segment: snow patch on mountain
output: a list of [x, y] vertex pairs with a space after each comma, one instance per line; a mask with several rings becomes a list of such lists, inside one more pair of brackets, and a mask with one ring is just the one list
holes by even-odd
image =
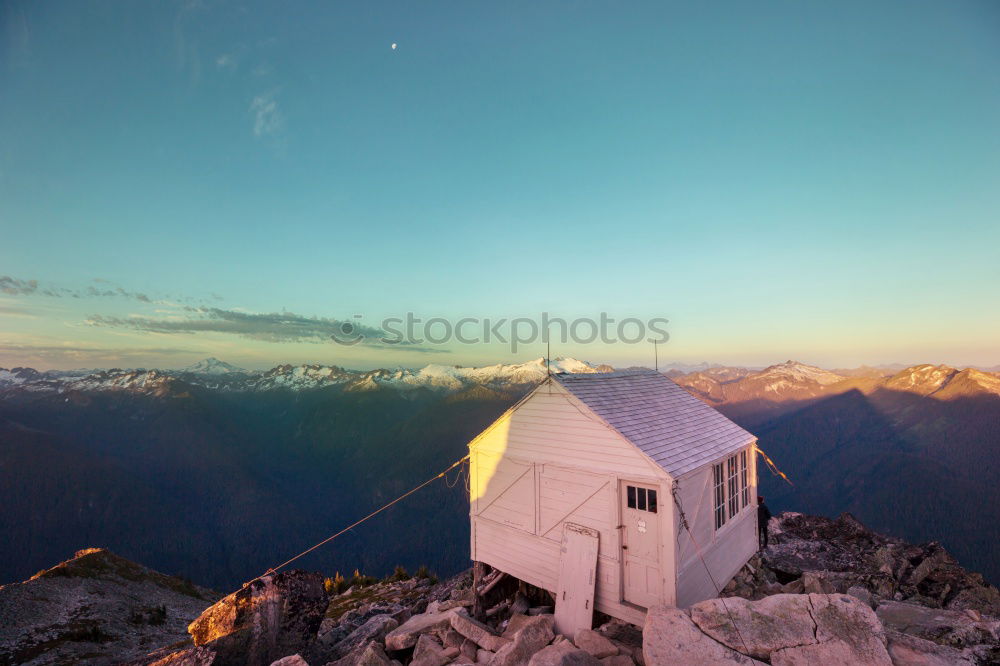
[[397, 368], [366, 371], [350, 370], [334, 365], [280, 365], [263, 372], [250, 372], [211, 357], [179, 371], [143, 370], [102, 370], [81, 376], [40, 373], [29, 368], [0, 369], [0, 389], [20, 389], [36, 392], [95, 391], [126, 391], [148, 394], [166, 394], [175, 386], [182, 392], [194, 386], [230, 392], [284, 390], [297, 391], [337, 386], [352, 390], [373, 390], [381, 388], [408, 390], [421, 388], [448, 391], [457, 391], [474, 385], [501, 386], [530, 385], [543, 380], [548, 371], [577, 373], [611, 371], [611, 366], [597, 366], [571, 358], [560, 358], [552, 361], [550, 371], [542, 358], [518, 364], [500, 364], [483, 367], [467, 367], [432, 364], [420, 369]]
[[249, 374], [248, 370], [241, 368], [220, 360], [214, 357], [209, 357], [179, 370], [178, 372], [205, 375], [247, 374]]
[[791, 381], [797, 382], [806, 381], [812, 381], [824, 386], [836, 383], [845, 380], [843, 376], [820, 368], [795, 361], [790, 360], [783, 363], [770, 366], [759, 373], [757, 377], [761, 379], [775, 380], [776, 386]]

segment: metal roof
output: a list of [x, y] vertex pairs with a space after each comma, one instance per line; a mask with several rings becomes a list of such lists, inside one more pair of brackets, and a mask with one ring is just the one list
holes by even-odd
[[608, 424], [675, 478], [750, 444], [756, 437], [657, 371], [650, 370], [578, 374], [560, 373], [552, 377]]

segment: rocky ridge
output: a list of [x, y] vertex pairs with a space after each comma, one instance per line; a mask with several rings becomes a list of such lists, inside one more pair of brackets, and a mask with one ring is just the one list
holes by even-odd
[[0, 664], [62, 664], [69, 663], [110, 664], [147, 654], [151, 649], [186, 638], [186, 626], [218, 595], [181, 579], [165, 575], [141, 566], [103, 549], [80, 550], [72, 559], [38, 573], [28, 581], [0, 586]]
[[37, 371], [31, 368], [0, 368], [0, 399], [6, 395], [120, 391], [165, 397], [182, 394], [192, 387], [229, 392], [299, 391], [333, 387], [359, 391], [387, 388], [402, 390], [426, 389], [450, 392], [476, 386], [530, 386], [542, 380], [548, 372], [606, 372], [614, 369], [606, 365], [596, 365], [570, 358], [555, 358], [547, 369], [544, 357], [517, 364], [502, 364], [480, 367], [451, 366], [432, 364], [419, 369], [399, 368], [393, 369], [353, 370], [334, 365], [280, 365], [265, 371], [247, 371], [211, 357], [181, 370], [117, 369], [86, 371]]
[[870, 531], [846, 513], [836, 520], [785, 512], [768, 525], [774, 543], [745, 566], [717, 597], [684, 609], [652, 608], [642, 629], [607, 618], [596, 618], [597, 627], [566, 636], [555, 634], [551, 598], [544, 592], [523, 586], [496, 571], [482, 582], [486, 604], [478, 619], [472, 618], [473, 597], [469, 572], [445, 582], [402, 576], [372, 584], [360, 580], [342, 593], [327, 592], [320, 574], [294, 571], [261, 578], [210, 607], [189, 626], [193, 646], [155, 653], [132, 664], [171, 666], [246, 664], [250, 666], [433, 666], [482, 664], [492, 666], [666, 666], [670, 664], [770, 664], [774, 666], [823, 663], [911, 666], [937, 664], [992, 664], [1000, 660], [1000, 591], [963, 569], [937, 544], [913, 545]]

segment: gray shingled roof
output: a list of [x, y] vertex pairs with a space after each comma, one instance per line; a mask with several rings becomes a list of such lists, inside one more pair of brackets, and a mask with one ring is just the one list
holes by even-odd
[[757, 438], [658, 372], [652, 370], [578, 374], [561, 373], [552, 376], [563, 386], [612, 427], [675, 478], [747, 445]]

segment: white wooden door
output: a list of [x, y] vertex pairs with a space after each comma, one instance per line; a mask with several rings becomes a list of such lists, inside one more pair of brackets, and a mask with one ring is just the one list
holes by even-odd
[[660, 512], [664, 509], [660, 505], [659, 488], [653, 485], [622, 481], [621, 492], [623, 535], [622, 553], [624, 600], [647, 609], [661, 601], [663, 584], [660, 563]]
[[562, 536], [555, 613], [555, 625], [556, 633], [573, 637], [578, 629], [592, 629], [595, 592], [597, 559], [599, 547], [599, 531], [571, 523], [565, 523]]

